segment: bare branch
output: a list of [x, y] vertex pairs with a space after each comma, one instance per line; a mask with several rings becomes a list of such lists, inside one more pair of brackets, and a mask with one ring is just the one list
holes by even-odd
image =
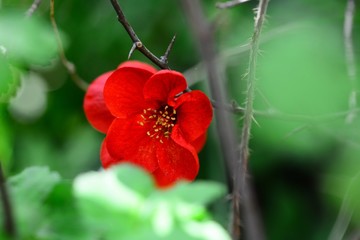
[[[166, 59], [165, 60], [161, 58], [156, 57], [151, 51], [146, 48], [146, 47], [139, 38], [126, 18], [117, 0], [110, 0], [115, 11], [118, 17], [118, 20], [122, 25], [127, 32], [130, 37], [138, 50], [145, 56], [155, 64], [162, 69], [169, 69]], [[167, 54], [165, 53], [164, 57]]]
[[216, 5], [216, 7], [222, 9], [234, 7], [240, 4], [250, 1], [251, 0], [231, 0], [233, 1], [223, 2], [218, 2]]
[[1, 199], [4, 216], [4, 230], [7, 235], [13, 239], [15, 239], [16, 235], [16, 227], [14, 221], [13, 213], [11, 204], [8, 192], [6, 185], [5, 176], [4, 178], [1, 162], [0, 160], [0, 199]]
[[[345, 11], [344, 26], [344, 37], [345, 51], [345, 55], [347, 63], [347, 69], [348, 75], [352, 88], [349, 98], [349, 109], [356, 109], [357, 103], [356, 79], [356, 66], [355, 59], [354, 46], [352, 36], [354, 18], [356, 6], [355, 5], [355, 0], [347, 0], [347, 6]], [[346, 121], [347, 123], [351, 123], [356, 116], [354, 112], [350, 112], [348, 116], [347, 114]]]
[[34, 0], [32, 4], [28, 10], [26, 11], [26, 15], [27, 17], [31, 17], [33, 14], [38, 8], [42, 2], [42, 0]]
[[81, 89], [85, 91], [86, 91], [88, 87], [88, 83], [86, 83], [83, 79], [79, 77], [76, 71], [75, 65], [67, 59], [60, 36], [56, 21], [55, 22], [54, 11], [54, 0], [50, 0], [50, 19], [52, 24], [59, 50], [59, 55], [62, 63], [64, 67], [65, 67], [74, 83]]

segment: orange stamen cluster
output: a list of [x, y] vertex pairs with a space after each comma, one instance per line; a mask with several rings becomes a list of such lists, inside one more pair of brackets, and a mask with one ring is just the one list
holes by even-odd
[[169, 138], [172, 131], [172, 129], [175, 125], [176, 121], [176, 110], [171, 107], [167, 105], [165, 106], [164, 106], [159, 109], [154, 109], [150, 108], [144, 109], [142, 114], [140, 115], [142, 119], [141, 121], [138, 121], [138, 124], [142, 126], [149, 125], [147, 124], [152, 124], [152, 128], [146, 133], [149, 137], [157, 139], [159, 139], [160, 143], [163, 143], [163, 137], [168, 138]]

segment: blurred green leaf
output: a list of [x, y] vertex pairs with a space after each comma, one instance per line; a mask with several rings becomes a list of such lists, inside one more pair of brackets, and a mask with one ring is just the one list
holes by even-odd
[[10, 195], [13, 203], [15, 215], [16, 223], [19, 231], [19, 235], [25, 239], [31, 236], [36, 235], [42, 224], [45, 215], [44, 210], [42, 207], [43, 202], [52, 190], [56, 184], [58, 184], [60, 180], [60, 176], [56, 173], [50, 171], [48, 167], [29, 167], [19, 174], [9, 178], [7, 183], [10, 191]]
[[179, 183], [174, 187], [165, 192], [171, 195], [182, 200], [183, 201], [195, 204], [205, 205], [211, 202], [224, 195], [226, 191], [225, 187], [221, 184], [215, 182], [205, 181], [197, 181], [190, 184], [185, 182]]
[[9, 64], [7, 59], [0, 51], [0, 103], [8, 102], [10, 98], [14, 96], [16, 92], [16, 91], [20, 85], [20, 77], [19, 70], [14, 67], [10, 64]]
[[[223, 187], [214, 183], [207, 183], [203, 182], [196, 184], [192, 187], [190, 183], [182, 183], [172, 189], [158, 190], [154, 188], [154, 184], [148, 173], [138, 167], [126, 164], [121, 164], [106, 171], [87, 173], [76, 178], [74, 184], [74, 194], [81, 211], [84, 216], [89, 230], [105, 239], [125, 239], [129, 240], [168, 239], [210, 240], [214, 239], [225, 240], [230, 239], [226, 232], [216, 223], [211, 221], [207, 212], [203, 205], [223, 193]], [[186, 196], [195, 194], [195, 198]]]
[[0, 13], [0, 27], [1, 31], [0, 38], [0, 43], [7, 51], [8, 57], [16, 62], [30, 64], [45, 64], [55, 57], [57, 49], [56, 41], [52, 30], [49, 24], [34, 16], [30, 18], [26, 18], [23, 12], [8, 11], [2, 10]]

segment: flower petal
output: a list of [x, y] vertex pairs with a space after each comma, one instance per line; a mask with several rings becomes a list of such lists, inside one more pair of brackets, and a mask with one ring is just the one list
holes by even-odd
[[153, 68], [147, 64], [135, 62], [131, 62], [129, 63], [125, 63], [119, 67], [119, 69], [115, 70], [112, 75], [108, 79], [104, 88], [104, 98], [107, 106], [111, 113], [115, 116], [121, 118], [125, 118], [143, 109], [145, 103], [143, 95], [143, 88], [146, 82], [154, 73]]
[[179, 128], [175, 126], [172, 133], [170, 138], [158, 147], [157, 154], [159, 165], [159, 167], [164, 174], [169, 177], [169, 181], [179, 179], [194, 180], [198, 173], [199, 169], [199, 163], [197, 154], [195, 148], [185, 141], [181, 135]]
[[195, 148], [198, 153], [201, 151], [204, 146], [206, 142], [207, 135], [206, 133], [202, 135], [196, 139], [192, 142], [190, 144]]
[[123, 162], [122, 158], [115, 158], [110, 155], [107, 148], [106, 137], [103, 141], [101, 148], [100, 157], [102, 165], [105, 168], [107, 168], [113, 165], [117, 164], [121, 162]]
[[167, 103], [174, 106], [174, 100], [175, 96], [183, 91], [187, 88], [187, 84], [184, 76], [180, 73], [175, 71], [167, 70], [161, 70], [153, 75], [146, 83], [144, 87], [144, 95], [145, 99], [149, 99], [156, 100], [160, 102]]
[[158, 71], [155, 68], [148, 64], [138, 61], [126, 61], [122, 63], [117, 67], [117, 69], [126, 67], [127, 68], [132, 68], [141, 69], [150, 72], [152, 74], [154, 74]]
[[178, 178], [179, 177], [173, 174], [169, 175], [167, 175], [160, 169], [156, 169], [152, 174], [156, 182], [156, 185], [161, 188], [164, 188], [172, 186], [176, 181]]
[[92, 126], [96, 129], [101, 132], [106, 133], [112, 121], [114, 120], [114, 116], [111, 114], [106, 105], [103, 96], [103, 91], [105, 83], [110, 75], [112, 74], [112, 71], [101, 75], [92, 82], [89, 86], [85, 95], [83, 106], [86, 117]]
[[134, 116], [127, 119], [122, 119], [118, 118], [114, 120], [108, 131], [106, 139], [107, 148], [111, 156], [117, 159], [124, 159], [129, 162], [139, 165], [151, 172], [158, 168], [158, 163], [156, 155], [156, 149], [158, 144], [160, 144], [156, 139], [151, 138], [147, 135], [148, 127], [147, 125], [143, 126], [139, 125], [138, 122], [141, 118], [138, 116]]
[[193, 142], [194, 141], [206, 132], [211, 122], [213, 113], [211, 104], [208, 98], [205, 94], [197, 90], [192, 91], [182, 95], [177, 99], [175, 108], [177, 112], [177, 122], [185, 139], [189, 142]]

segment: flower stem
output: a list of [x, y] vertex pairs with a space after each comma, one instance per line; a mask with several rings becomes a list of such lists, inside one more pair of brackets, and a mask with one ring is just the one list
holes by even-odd
[[13, 216], [11, 204], [6, 185], [6, 183], [4, 175], [2, 169], [1, 160], [0, 162], [0, 199], [1, 199], [4, 216], [4, 224], [3, 222], [4, 231], [11, 239], [15, 239], [16, 233], [16, 229]]

